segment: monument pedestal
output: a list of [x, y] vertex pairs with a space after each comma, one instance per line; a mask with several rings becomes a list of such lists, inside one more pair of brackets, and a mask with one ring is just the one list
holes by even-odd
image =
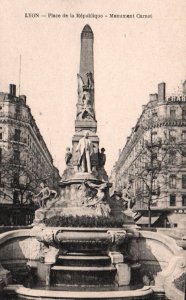
[[115, 266], [117, 270], [116, 276], [115, 278], [115, 282], [116, 282], [118, 286], [128, 286], [130, 284], [131, 274], [130, 266], [128, 264], [124, 263], [119, 263], [115, 265]]
[[112, 263], [115, 267], [117, 271], [115, 278], [115, 283], [119, 286], [125, 286], [130, 284], [131, 274], [131, 270], [129, 265], [125, 263], [124, 262], [124, 256], [119, 252], [109, 252], [109, 257], [110, 255], [111, 261]]

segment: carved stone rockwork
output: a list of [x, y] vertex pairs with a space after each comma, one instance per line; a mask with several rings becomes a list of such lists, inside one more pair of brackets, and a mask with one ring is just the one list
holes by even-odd
[[[57, 217], [61, 216], [71, 216], [75, 218], [79, 216], [79, 217], [86, 216], [89, 218], [93, 217], [95, 218], [97, 217], [110, 218], [111, 214], [112, 214], [109, 202], [109, 189], [112, 185], [110, 183], [101, 181], [95, 179], [94, 176], [88, 173], [77, 173], [79, 175], [79, 179], [77, 175], [68, 180], [62, 182], [61, 193], [59, 197], [50, 201], [46, 202], [46, 207], [36, 210], [34, 224], [45, 223], [48, 219]], [[91, 178], [87, 180], [86, 177]]]
[[167, 268], [157, 274], [156, 283], [156, 284], [163, 285], [164, 285], [165, 282], [172, 282], [176, 279], [181, 276], [182, 273], [186, 272], [186, 262], [185, 257], [181, 256], [173, 256], [170, 260]]
[[4, 268], [3, 267], [0, 263], [0, 281], [2, 280], [5, 285], [7, 285], [11, 283], [12, 279], [12, 277], [11, 272]]
[[126, 232], [127, 231], [123, 230], [118, 231], [111, 230], [107, 231], [107, 233], [110, 237], [111, 235], [112, 243], [111, 251], [118, 251], [118, 250], [122, 244], [124, 244], [126, 237]]
[[40, 242], [53, 246], [55, 243], [55, 237], [58, 231], [59, 231], [58, 229], [48, 228], [43, 228], [41, 231], [40, 227], [37, 233], [35, 233], [36, 237], [36, 239]]

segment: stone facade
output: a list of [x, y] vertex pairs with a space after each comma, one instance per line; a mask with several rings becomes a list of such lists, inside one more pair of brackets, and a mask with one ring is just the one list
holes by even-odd
[[[177, 225], [181, 212], [183, 220], [185, 218], [186, 206], [186, 92], [185, 94], [186, 80], [183, 84], [183, 90], [176, 94], [166, 95], [166, 84], [161, 82], [158, 86], [158, 94], [150, 94], [150, 99], [148, 103], [142, 106], [142, 113], [132, 131], [131, 135], [127, 137], [127, 141], [123, 149], [119, 152], [119, 157], [112, 171], [111, 180], [114, 184], [113, 189], [122, 192], [125, 198], [126, 188], [129, 187], [129, 192], [135, 203], [135, 207], [137, 211], [144, 211], [148, 209], [149, 196], [150, 200], [151, 209], [161, 212], [171, 212], [166, 220], [167, 225]], [[150, 189], [151, 195], [148, 194]]]
[[53, 188], [55, 188], [59, 180], [59, 171], [54, 166], [52, 157], [39, 130], [29, 107], [26, 103], [26, 96], [16, 96], [16, 86], [10, 83], [10, 89], [9, 93], [0, 92], [0, 159], [1, 163], [0, 178], [0, 199], [1, 203], [18, 203], [20, 202], [29, 204], [31, 192], [34, 192], [38, 187], [42, 180], [46, 180], [48, 185]]

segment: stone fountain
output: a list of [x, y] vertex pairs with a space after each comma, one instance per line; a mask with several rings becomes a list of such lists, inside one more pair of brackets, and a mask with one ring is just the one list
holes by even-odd
[[112, 185], [109, 181], [105, 168], [106, 157], [104, 148], [99, 149], [99, 139], [97, 135], [97, 124], [95, 110], [94, 85], [93, 46], [93, 33], [89, 25], [86, 25], [81, 34], [81, 45], [80, 68], [77, 78], [78, 82], [78, 89], [77, 112], [75, 122], [75, 132], [72, 138], [72, 150], [68, 147], [65, 157], [66, 165], [61, 181], [59, 182], [60, 194], [52, 199], [46, 195], [47, 188], [43, 187], [40, 193], [42, 197], [40, 200], [41, 206], [35, 213], [33, 228], [28, 230], [19, 230], [5, 233], [0, 236], [0, 259], [2, 263], [0, 267], [0, 277], [6, 285], [3, 290], [2, 297], [7, 300], [20, 299], [59, 299], [165, 299], [165, 290], [171, 291], [169, 299], [179, 299], [179, 291], [175, 291], [170, 282], [184, 273], [185, 265], [184, 250], [177, 246], [175, 241], [169, 237], [152, 232], [138, 232], [132, 223], [126, 225], [128, 218], [125, 214], [125, 205], [121, 197], [114, 196], [110, 197], [109, 190]]
[[90, 26], [86, 25], [83, 30], [81, 36], [81, 47], [80, 70], [77, 76], [78, 84], [78, 92], [77, 111], [75, 123], [75, 133], [72, 139], [72, 152], [69, 147], [65, 156], [66, 164], [66, 168], [59, 184], [60, 188], [60, 196], [50, 201], [46, 200], [43, 206], [35, 212], [34, 228], [38, 241], [43, 244], [43, 251], [41, 255], [45, 272], [46, 286], [57, 285], [76, 285], [122, 286], [129, 285], [131, 276], [131, 272], [129, 263], [125, 262], [123, 251], [120, 251], [120, 247], [124, 244], [129, 236], [122, 227], [125, 217], [122, 211], [123, 202], [109, 196], [109, 188], [113, 185], [108, 182], [108, 177], [104, 167], [106, 159], [105, 148], [99, 149], [99, 139], [96, 133], [97, 129], [97, 124], [95, 111], [94, 90], [93, 43], [93, 33]]

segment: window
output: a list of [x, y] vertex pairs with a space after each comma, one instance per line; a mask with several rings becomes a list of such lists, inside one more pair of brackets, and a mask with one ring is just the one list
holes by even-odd
[[186, 195], [182, 195], [182, 206], [186, 206]]
[[183, 109], [182, 112], [182, 118], [185, 119], [186, 119], [186, 109]]
[[1, 126], [0, 128], [0, 140], [4, 139], [3, 138], [3, 135], [2, 130], [3, 130]]
[[182, 131], [182, 140], [186, 141], [186, 131]]
[[169, 187], [172, 189], [176, 188], [176, 175], [170, 175], [169, 180]]
[[174, 109], [170, 109], [170, 117], [171, 119], [175, 119], [176, 117], [176, 110]]
[[186, 151], [184, 149], [182, 152], [182, 163], [185, 164], [186, 164]]
[[158, 194], [159, 189], [158, 185], [157, 178], [154, 178], [153, 182], [152, 183], [152, 195], [157, 196]]
[[182, 175], [182, 188], [185, 189], [186, 189], [186, 175]]
[[155, 142], [157, 139], [157, 132], [152, 132], [152, 142]]
[[176, 195], [172, 194], [171, 196], [170, 194], [170, 206], [176, 206]]
[[19, 177], [18, 173], [14, 173], [13, 178], [13, 183], [14, 185], [18, 185], [19, 183]]
[[169, 133], [169, 137], [170, 141], [176, 141], [176, 131], [174, 130], [170, 130]]
[[2, 181], [2, 172], [0, 172], [0, 187], [3, 188], [4, 187], [4, 183]]
[[14, 162], [19, 163], [20, 157], [20, 151], [16, 150], [14, 150], [14, 157], [13, 155]]
[[16, 105], [15, 111], [17, 115], [20, 114], [20, 105]]
[[15, 129], [14, 140], [19, 142], [20, 140], [20, 136], [21, 132], [20, 129]]
[[157, 120], [158, 115], [156, 111], [153, 111], [152, 114], [152, 118], [155, 120]]
[[157, 160], [157, 153], [153, 152], [152, 155], [152, 160]]
[[169, 153], [169, 163], [174, 164], [176, 164], [176, 151], [174, 150], [170, 150]]
[[2, 148], [0, 148], [0, 164], [2, 161]]
[[19, 204], [19, 195], [18, 191], [15, 190], [13, 193], [13, 204]]

